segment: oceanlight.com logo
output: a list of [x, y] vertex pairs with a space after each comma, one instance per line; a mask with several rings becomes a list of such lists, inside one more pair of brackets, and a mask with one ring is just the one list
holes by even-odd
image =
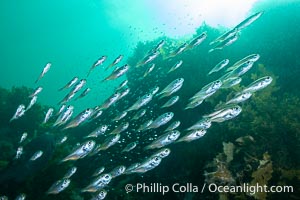
[[244, 183], [238, 186], [226, 186], [218, 185], [214, 183], [208, 184], [204, 183], [204, 184], [200, 186], [189, 183], [183, 184], [175, 183], [172, 185], [164, 185], [161, 183], [152, 183], [148, 184], [142, 183], [137, 183], [135, 184], [129, 184], [125, 185], [125, 190], [128, 194], [129, 192], [146, 193], [160, 193], [163, 195], [169, 192], [182, 193], [190, 192], [191, 193], [202, 193], [207, 190], [212, 193], [246, 193], [250, 195], [253, 195], [257, 193], [291, 193], [294, 191], [293, 186], [275, 186], [259, 185], [258, 183], [255, 185], [249, 185], [248, 183]]

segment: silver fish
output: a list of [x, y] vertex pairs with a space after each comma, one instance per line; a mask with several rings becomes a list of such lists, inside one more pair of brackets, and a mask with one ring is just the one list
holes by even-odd
[[249, 55], [245, 57], [240, 60], [239, 60], [231, 66], [232, 67], [227, 68], [226, 72], [231, 71], [237, 68], [241, 65], [248, 61], [256, 62], [260, 57], [260, 55], [258, 54], [252, 54], [250, 55]]
[[76, 127], [83, 123], [84, 122], [88, 119], [89, 119], [93, 112], [93, 109], [89, 108], [85, 110], [80, 113], [71, 121], [63, 128], [63, 130]]
[[264, 12], [262, 11], [263, 12], [258, 12], [252, 15], [244, 20], [235, 27], [236, 29], [240, 30], [248, 26], [258, 19]]
[[100, 126], [90, 133], [87, 137], [97, 137], [101, 135], [105, 134], [106, 130], [107, 132], [108, 126], [106, 125], [102, 125]]
[[225, 59], [221, 61], [213, 68], [212, 68], [208, 74], [209, 75], [215, 72], [217, 72], [224, 68], [224, 67], [228, 65], [229, 61], [229, 59]]
[[152, 124], [153, 120], [151, 119], [149, 120], [148, 120], [142, 124], [140, 126], [137, 130], [138, 131], [143, 131], [147, 130], [150, 125]]
[[127, 78], [126, 80], [125, 80], [118, 86], [116, 90], [118, 91], [119, 90], [126, 86], [128, 82]]
[[97, 176], [101, 174], [105, 169], [105, 167], [101, 166], [103, 167], [101, 167], [97, 169], [96, 170], [93, 174], [92, 176]]
[[179, 142], [190, 142], [198, 139], [204, 136], [206, 132], [206, 130], [204, 129], [201, 129], [197, 130], [193, 130], [189, 132], [185, 135], [177, 140], [176, 142], [178, 143]]
[[109, 174], [104, 174], [100, 175], [101, 176], [95, 178], [88, 186], [81, 190], [81, 192], [96, 192], [103, 188], [112, 180], [112, 176]]
[[84, 97], [89, 93], [91, 89], [90, 88], [86, 88], [75, 100], [77, 100]]
[[62, 89], [67, 89], [71, 87], [79, 80], [78, 77], [74, 77], [73, 79], [69, 81], [66, 85], [59, 89], [59, 91], [64, 90]]
[[47, 63], [45, 67], [44, 67], [42, 72], [41, 72], [39, 76], [35, 82], [36, 83], [41, 79], [44, 77], [44, 76], [49, 70], [51, 66], [51, 63]]
[[107, 58], [107, 56], [101, 56], [98, 60], [94, 62], [94, 63], [91, 67], [87, 75], [88, 77], [89, 75], [93, 69], [97, 67], [98, 66], [103, 64]]
[[94, 148], [96, 143], [94, 142], [96, 141], [90, 140], [84, 143], [76, 149], [70, 154], [64, 158], [61, 162], [63, 162], [71, 160], [77, 160], [83, 158], [89, 154]]
[[111, 96], [101, 105], [99, 109], [104, 110], [102, 109], [107, 109], [119, 99], [120, 95], [120, 93], [116, 92], [118, 93], [115, 93]]
[[17, 109], [14, 115], [10, 120], [10, 122], [21, 117], [25, 114], [25, 105], [24, 104], [20, 104]]
[[195, 38], [188, 44], [187, 49], [193, 48], [201, 44], [207, 37], [207, 33], [205, 32], [204, 32]]
[[78, 92], [81, 88], [83, 88], [86, 83], [86, 79], [81, 79], [73, 88], [70, 92], [69, 94], [75, 93], [74, 94]]
[[178, 68], [183, 64], [183, 61], [181, 60], [179, 60], [175, 65], [171, 67], [169, 71], [166, 73], [169, 73], [176, 70]]
[[219, 122], [217, 123], [223, 122], [227, 120], [233, 119], [234, 118], [241, 113], [242, 109], [241, 107], [236, 105], [231, 105], [233, 106], [229, 106], [222, 109], [218, 110], [215, 112], [209, 115], [209, 119], [213, 122]]
[[118, 142], [120, 138], [120, 134], [115, 134], [108, 136], [100, 146], [99, 144], [95, 150], [95, 153], [93, 154], [97, 153], [102, 150], [106, 150]]
[[62, 144], [68, 139], [67, 136], [64, 136], [60, 141], [59, 140], [57, 144], [60, 144], [58, 145]]
[[236, 33], [237, 35], [238, 29], [234, 28], [235, 29], [232, 29], [228, 31], [227, 31], [217, 38], [211, 42], [210, 41], [209, 45], [213, 45], [213, 44], [222, 42], [222, 41], [226, 40], [231, 37], [233, 37]]
[[226, 88], [230, 88], [234, 86], [239, 84], [242, 80], [242, 78], [238, 77], [230, 77], [228, 78], [223, 81], [222, 80], [222, 84], [221, 88], [225, 89]]
[[73, 93], [71, 92], [67, 94], [66, 95], [58, 104], [65, 104], [71, 100], [75, 95], [77, 93]]
[[99, 191], [98, 194], [94, 196], [91, 200], [101, 200], [105, 199], [106, 195], [107, 195], [107, 191], [106, 191], [103, 189]]
[[24, 132], [21, 137], [19, 142], [20, 144], [26, 139], [28, 135], [27, 132]]
[[115, 69], [110, 75], [105, 78], [102, 82], [110, 80], [113, 80], [118, 78], [125, 74], [129, 69], [130, 68], [128, 64], [126, 64], [121, 67]]
[[123, 55], [119, 55], [111, 64], [106, 67], [106, 71], [107, 70], [112, 67], [116, 65], [122, 60], [124, 56]]
[[23, 193], [19, 195], [14, 199], [17, 200], [25, 200], [26, 198], [26, 194]]
[[266, 87], [270, 84], [271, 84], [272, 80], [273, 80], [272, 77], [268, 76], [266, 76], [261, 78], [260, 78], [250, 84], [244, 89], [243, 90], [242, 92], [244, 93], [248, 92], [252, 93], [265, 88]]
[[134, 170], [142, 163], [134, 163], [132, 164], [126, 168], [125, 172], [122, 174], [129, 174], [133, 173], [133, 169]]
[[142, 117], [146, 114], [146, 109], [142, 109], [138, 111], [132, 118], [132, 120], [136, 120], [141, 118]]
[[181, 123], [180, 121], [175, 121], [169, 125], [164, 131], [165, 132], [171, 131], [179, 127]]
[[180, 78], [176, 79], [166, 86], [160, 93], [156, 94], [156, 96], [160, 96], [160, 98], [166, 97], [171, 95], [176, 92], [182, 87], [184, 80], [183, 78]]
[[[194, 108], [202, 104], [204, 100], [204, 99], [208, 97], [208, 95], [204, 96], [198, 97], [197, 98], [192, 100], [188, 103], [184, 109], [185, 109], [185, 110]], [[213, 94], [213, 92], [209, 94], [209, 95]]]
[[159, 90], [159, 88], [160, 87], [157, 86], [153, 87], [152, 90], [151, 88], [149, 93], [153, 95], [155, 95]]
[[120, 113], [113, 118], [112, 121], [118, 121], [124, 118], [127, 114], [127, 113], [128, 112], [124, 111]]
[[37, 87], [39, 88], [36, 88], [34, 92], [30, 95], [28, 96], [31, 98], [38, 95], [43, 89], [42, 87]]
[[153, 64], [151, 64], [145, 72], [143, 76], [145, 78], [148, 74], [152, 72], [155, 67], [155, 66], [154, 62]]
[[64, 105], [63, 103], [59, 109], [58, 113], [55, 115], [59, 115], [65, 110], [66, 106], [65, 103]]
[[122, 123], [115, 128], [110, 134], [121, 134], [119, 133], [123, 132], [128, 129], [129, 125], [129, 124], [127, 121], [126, 123]]
[[152, 99], [153, 98], [153, 94], [146, 94], [144, 95], [137, 100], [134, 104], [125, 110], [126, 112], [134, 110], [138, 110], [139, 109], [143, 106], [144, 106], [149, 103]]
[[131, 170], [131, 173], [144, 173], [155, 168], [156, 167], [161, 163], [162, 158], [158, 157], [151, 157], [147, 159], [143, 162], [137, 167], [135, 169]]
[[168, 156], [169, 156], [169, 155], [171, 152], [172, 151], [168, 148], [164, 148], [159, 150], [153, 154], [152, 155], [151, 157], [157, 157], [164, 158]]
[[176, 130], [172, 130], [160, 136], [150, 144], [144, 148], [145, 150], [159, 148], [163, 147], [170, 144], [174, 142], [179, 138], [180, 134], [180, 132]]
[[135, 66], [138, 67], [139, 67], [147, 64], [154, 60], [156, 58], [157, 58], [160, 53], [159, 51], [154, 51], [156, 52], [152, 52], [144, 57], [142, 61], [141, 61]]
[[118, 99], [119, 100], [126, 96], [126, 94], [127, 96], [130, 91], [130, 88], [127, 88], [122, 91], [120, 91], [120, 95]]
[[158, 128], [158, 127], [162, 126], [167, 123], [173, 118], [174, 114], [173, 112], [169, 112], [165, 113], [157, 117], [147, 128], [150, 129]]
[[100, 117], [103, 113], [103, 111], [101, 110], [95, 110], [93, 115], [93, 119], [96, 119]]
[[69, 179], [63, 179], [56, 181], [48, 190], [46, 193], [49, 194], [57, 194], [65, 190], [70, 184], [71, 180]]
[[181, 45], [176, 49], [172, 52], [171, 53], [169, 56], [169, 58], [174, 57], [180, 54], [184, 51], [185, 51], [188, 46], [188, 43], [184, 43]]
[[226, 104], [237, 104], [245, 101], [249, 99], [252, 95], [252, 93], [248, 92], [244, 92], [242, 93], [237, 95], [231, 99], [226, 102]]
[[128, 152], [132, 150], [137, 146], [137, 142], [132, 142], [128, 144], [121, 152]]
[[212, 124], [210, 119], [208, 118], [205, 118], [201, 119], [194, 124], [190, 127], [185, 130], [192, 130], [203, 129], [207, 129], [211, 127], [211, 123]]
[[29, 160], [32, 161], [34, 161], [38, 159], [43, 155], [43, 151], [39, 150], [40, 151], [35, 152]]
[[70, 105], [68, 106], [67, 107], [64, 112], [62, 111], [64, 113], [61, 113], [53, 125], [53, 127], [55, 126], [62, 125], [68, 121], [68, 119], [72, 116], [74, 108], [74, 107]]
[[166, 103], [161, 106], [161, 108], [164, 108], [169, 107], [173, 105], [179, 100], [179, 96], [175, 96], [171, 98], [166, 102]]
[[23, 147], [21, 146], [17, 148], [17, 150], [16, 154], [15, 159], [19, 159], [22, 155], [23, 153]]
[[192, 97], [191, 96], [190, 100], [199, 98], [203, 99], [203, 97], [207, 98], [209, 96], [205, 96], [207, 95], [217, 91], [222, 85], [222, 82], [219, 80], [215, 80], [217, 81], [214, 81], [206, 85], [198, 92]]
[[237, 68], [230, 72], [230, 77], [237, 77], [241, 76], [251, 69], [254, 63], [253, 61], [248, 61], [244, 63]]
[[44, 119], [43, 124], [47, 123], [50, 118], [53, 114], [54, 109], [53, 108], [49, 108], [46, 114]]
[[228, 46], [234, 43], [238, 39], [239, 35], [236, 33], [234, 36], [230, 37], [216, 45], [216, 46], [209, 50], [208, 53], [210, 53], [216, 50], [220, 50], [227, 46]]
[[33, 96], [30, 102], [25, 111], [30, 110], [28, 109], [32, 108], [32, 106], [36, 103], [37, 99], [37, 96]]
[[63, 179], [68, 179], [72, 177], [76, 172], [77, 171], [77, 167], [73, 167], [71, 168], [70, 168], [64, 176]]
[[155, 52], [161, 49], [165, 43], [165, 40], [161, 40], [152, 50], [152, 52]]
[[114, 178], [121, 175], [125, 172], [126, 168], [125, 166], [121, 165], [122, 166], [118, 166], [113, 169], [112, 170], [109, 174], [111, 174], [112, 178]]

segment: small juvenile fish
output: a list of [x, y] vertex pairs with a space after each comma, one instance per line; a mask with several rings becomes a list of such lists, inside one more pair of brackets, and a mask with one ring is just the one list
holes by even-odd
[[99, 191], [97, 195], [92, 198], [91, 200], [101, 200], [105, 199], [106, 195], [107, 195], [107, 191], [106, 191], [103, 189]]
[[115, 69], [110, 75], [105, 78], [102, 82], [110, 80], [113, 80], [118, 78], [125, 74], [129, 69], [130, 68], [129, 65], [126, 64], [121, 67]]
[[130, 91], [130, 88], [128, 88], [124, 89], [124, 90], [120, 92], [120, 95], [118, 99], [119, 100], [126, 96]]
[[137, 146], [137, 142], [132, 142], [128, 144], [121, 152], [128, 152], [132, 150]]
[[160, 87], [157, 86], [153, 87], [152, 90], [151, 88], [149, 93], [153, 95], [155, 95], [159, 90], [159, 88]]
[[103, 64], [107, 58], [107, 56], [101, 56], [98, 60], [94, 62], [94, 63], [90, 69], [87, 75], [88, 77], [91, 72], [93, 70], [98, 66]]
[[127, 85], [128, 81], [127, 79], [125, 80], [117, 87], [116, 91], [120, 90], [121, 89]]
[[101, 110], [106, 109], [107, 109], [119, 99], [120, 95], [120, 93], [116, 92], [118, 93], [115, 93], [111, 96], [101, 105], [99, 109]]
[[71, 180], [69, 179], [63, 179], [56, 181], [48, 190], [46, 193], [47, 194], [57, 194], [65, 190], [70, 184]]
[[142, 109], [140, 110], [134, 115], [132, 119], [135, 120], [137, 120], [144, 116], [146, 113], [146, 109]]
[[25, 114], [25, 105], [24, 104], [20, 104], [17, 109], [14, 115], [10, 120], [10, 122], [21, 117]]
[[243, 64], [236, 68], [232, 71], [230, 73], [230, 77], [237, 77], [241, 76], [251, 69], [254, 63], [253, 61], [248, 61], [244, 63]]
[[161, 40], [152, 50], [152, 52], [154, 52], [158, 51], [162, 48], [165, 43], [165, 40]]
[[129, 124], [127, 121], [126, 123], [122, 123], [115, 128], [110, 134], [121, 134], [119, 133], [123, 132], [128, 129], [129, 125]]
[[26, 198], [26, 194], [23, 193], [19, 195], [14, 199], [17, 200], [25, 200]]
[[33, 96], [30, 102], [25, 111], [29, 110], [36, 102], [37, 100], [37, 96]]
[[268, 76], [266, 76], [261, 78], [260, 78], [250, 84], [244, 89], [243, 90], [242, 92], [244, 93], [248, 92], [252, 93], [265, 88], [266, 87], [270, 84], [271, 84], [272, 80], [273, 80], [272, 77]]
[[187, 128], [187, 130], [194, 130], [203, 129], [207, 129], [211, 127], [211, 123], [212, 124], [210, 119], [208, 118], [205, 118], [201, 119], [191, 126], [192, 127]]
[[176, 141], [176, 143], [181, 142], [190, 142], [198, 139], [204, 136], [206, 132], [206, 130], [204, 129], [201, 129], [197, 130], [193, 130], [189, 132], [184, 136], [180, 138]]
[[24, 132], [21, 137], [19, 142], [20, 144], [26, 139], [28, 135], [27, 132]]
[[175, 121], [169, 125], [164, 131], [164, 132], [168, 132], [173, 130], [179, 127], [181, 123], [180, 121]]
[[160, 96], [160, 98], [166, 97], [171, 95], [176, 92], [182, 87], [184, 80], [183, 78], [178, 78], [173, 81], [163, 89], [160, 93], [156, 94], [156, 96]]
[[97, 176], [101, 174], [105, 169], [105, 167], [101, 166], [103, 167], [101, 167], [97, 169], [96, 170], [93, 174], [92, 176]]
[[19, 159], [22, 155], [23, 153], [23, 147], [21, 146], [17, 148], [17, 150], [16, 154], [15, 159]]
[[47, 123], [50, 118], [53, 114], [54, 109], [53, 108], [49, 108], [46, 114], [44, 119], [43, 124]]
[[249, 99], [252, 95], [252, 93], [248, 92], [244, 92], [242, 93], [237, 95], [231, 99], [226, 102], [226, 104], [237, 104], [245, 101]]
[[28, 96], [31, 98], [38, 95], [43, 89], [42, 87], [37, 87], [39, 88], [36, 88], [34, 92], [30, 95]]
[[57, 144], [59, 145], [62, 144], [68, 139], [67, 136], [65, 136], [59, 141], [58, 142]]
[[133, 173], [133, 169], [134, 170], [142, 163], [134, 163], [132, 164], [126, 168], [125, 172], [123, 173], [125, 174], [129, 174]]
[[73, 93], [71, 92], [67, 94], [66, 95], [58, 104], [65, 104], [71, 100], [75, 95], [77, 93]]
[[152, 124], [153, 120], [151, 119], [149, 120], [148, 120], [142, 124], [140, 126], [137, 130], [138, 131], [143, 131], [147, 130], [150, 125]]
[[[192, 109], [202, 104], [205, 98], [209, 97], [206, 95], [207, 96], [198, 97], [192, 100], [188, 103], [184, 109], [186, 110], [188, 109]], [[213, 94], [212, 92], [211, 94]]]
[[102, 115], [103, 111], [101, 110], [95, 110], [93, 115], [93, 119], [97, 119], [98, 118]]
[[73, 87], [72, 92], [71, 90], [69, 94], [73, 94], [72, 93], [74, 94], [78, 92], [81, 88], [83, 88], [86, 83], [86, 79], [82, 79]]
[[108, 126], [106, 125], [102, 125], [100, 126], [90, 133], [87, 137], [97, 137], [104, 134], [107, 130]]
[[81, 192], [96, 192], [103, 188], [112, 180], [112, 176], [109, 174], [102, 174], [104, 175], [100, 175], [100, 176], [95, 178], [88, 186], [81, 190]]
[[31, 158], [28, 160], [33, 161], [34, 161], [38, 159], [43, 155], [43, 151], [39, 150], [40, 151], [35, 152]]
[[258, 12], [252, 15], [244, 20], [235, 27], [236, 29], [240, 30], [248, 26], [258, 19], [264, 12], [262, 11], [263, 12]]
[[143, 162], [137, 167], [135, 169], [131, 170], [131, 173], [144, 173], [155, 168], [156, 167], [161, 163], [162, 158], [158, 157], [151, 157], [147, 159]]
[[166, 73], [169, 73], [176, 70], [178, 68], [183, 64], [183, 61], [181, 60], [179, 60], [174, 66], [170, 68], [170, 70]]
[[190, 100], [199, 98], [202, 99], [203, 99], [203, 97], [207, 98], [206, 94], [210, 94], [217, 91], [222, 85], [222, 82], [219, 80], [215, 80], [217, 81], [214, 81], [206, 85], [198, 92], [192, 97], [191, 96]]
[[89, 93], [91, 89], [90, 88], [86, 88], [75, 100], [77, 100], [84, 97]]
[[242, 80], [242, 78], [238, 77], [230, 77], [228, 78], [223, 81], [222, 82], [222, 86], [220, 88], [226, 89], [224, 88], [230, 88], [234, 86], [239, 84]]
[[114, 178], [121, 175], [125, 172], [126, 168], [125, 166], [121, 165], [122, 166], [118, 166], [113, 169], [109, 174], [111, 174], [112, 178]]
[[187, 49], [193, 48], [201, 44], [207, 37], [207, 33], [205, 32], [204, 32], [195, 38], [188, 44]]
[[71, 168], [70, 168], [64, 176], [63, 179], [68, 179], [72, 177], [76, 172], [77, 171], [77, 167], [73, 167]]
[[142, 61], [139, 62], [136, 67], [139, 67], [147, 64], [154, 60], [160, 53], [159, 51], [154, 51], [156, 52], [152, 52], [144, 57]]
[[188, 46], [188, 44], [186, 43], [184, 43], [181, 45], [176, 49], [172, 52], [171, 53], [169, 56], [169, 58], [170, 58], [174, 57], [178, 55], [184, 51], [185, 51]]
[[126, 112], [134, 110], [138, 110], [139, 109], [143, 106], [144, 106], [149, 103], [152, 99], [153, 98], [153, 94], [149, 93], [151, 94], [147, 93], [149, 94], [146, 94], [141, 97], [131, 106], [125, 110]]
[[227, 38], [227, 39], [222, 41], [213, 48], [208, 51], [208, 53], [212, 52], [216, 50], [220, 50], [224, 48], [225, 47], [230, 45], [236, 41], [237, 41], [237, 40], [239, 36], [237, 32], [231, 37]]
[[47, 63], [45, 67], [44, 67], [42, 72], [40, 74], [38, 78], [35, 82], [36, 83], [41, 79], [44, 77], [44, 76], [49, 70], [51, 66], [51, 63]]
[[64, 124], [67, 120], [68, 122], [68, 119], [72, 116], [74, 108], [74, 107], [70, 105], [64, 110], [66, 111], [61, 111], [61, 113], [53, 125], [53, 127]]
[[166, 102], [166, 103], [161, 106], [161, 108], [164, 108], [169, 107], [173, 105], [179, 100], [179, 96], [175, 96], [171, 98]]
[[119, 55], [111, 64], [107, 66], [106, 70], [107, 70], [112, 67], [116, 65], [123, 59], [123, 55]]
[[78, 81], [78, 77], [74, 77], [73, 79], [69, 81], [66, 85], [59, 89], [59, 91], [70, 88], [71, 87]]
[[97, 153], [102, 150], [106, 150], [118, 142], [120, 138], [120, 134], [114, 134], [109, 136], [108, 136], [101, 145], [97, 146], [96, 150], [95, 148], [95, 153]]
[[236, 105], [232, 105], [227, 107], [226, 107], [216, 111], [217, 112], [211, 113], [213, 114], [208, 115], [209, 119], [213, 122], [218, 122], [218, 123], [235, 118], [237, 116], [241, 113], [242, 109], [240, 106]]
[[152, 72], [155, 67], [155, 66], [154, 62], [153, 64], [151, 64], [145, 72], [143, 76], [145, 78], [148, 74]]
[[58, 116], [59, 115], [65, 110], [66, 106], [65, 104], [62, 104], [60, 108], [59, 109], [58, 113], [56, 115]]
[[150, 144], [144, 148], [145, 150], [159, 148], [163, 147], [170, 144], [174, 142], [179, 138], [180, 134], [180, 132], [176, 130], [172, 130], [160, 136]]
[[168, 148], [164, 148], [159, 150], [158, 151], [151, 155], [151, 157], [157, 157], [164, 158], [168, 156], [169, 156], [169, 155], [171, 152], [172, 151]]
[[76, 127], [83, 123], [84, 122], [88, 119], [89, 119], [93, 112], [93, 109], [89, 108], [85, 110], [80, 113], [71, 121], [63, 128], [63, 130]]
[[96, 143], [94, 142], [96, 141], [90, 140], [86, 142], [73, 151], [73, 152], [63, 159], [61, 162], [63, 162], [71, 160], [77, 160], [83, 158], [89, 154], [94, 148]]
[[166, 113], [165, 113], [159, 116], [146, 128], [151, 129], [157, 128], [167, 123], [173, 118], [174, 114], [173, 112], [168, 112]]
[[231, 71], [237, 68], [241, 65], [248, 61], [256, 62], [260, 57], [260, 55], [258, 54], [252, 54], [250, 55], [249, 55], [245, 57], [240, 60], [239, 60], [231, 66], [232, 67], [227, 68], [226, 72]]
[[127, 114], [127, 113], [128, 112], [124, 111], [120, 113], [111, 120], [114, 121], [118, 121], [124, 118]]
[[217, 64], [214, 68], [212, 68], [208, 74], [209, 75], [215, 72], [217, 72], [224, 68], [224, 67], [228, 65], [229, 61], [229, 59], [225, 59], [223, 60]]

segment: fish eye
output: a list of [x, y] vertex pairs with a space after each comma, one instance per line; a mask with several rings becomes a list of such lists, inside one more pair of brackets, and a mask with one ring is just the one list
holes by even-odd
[[109, 175], [105, 175], [105, 178], [108, 179], [109, 179]]

